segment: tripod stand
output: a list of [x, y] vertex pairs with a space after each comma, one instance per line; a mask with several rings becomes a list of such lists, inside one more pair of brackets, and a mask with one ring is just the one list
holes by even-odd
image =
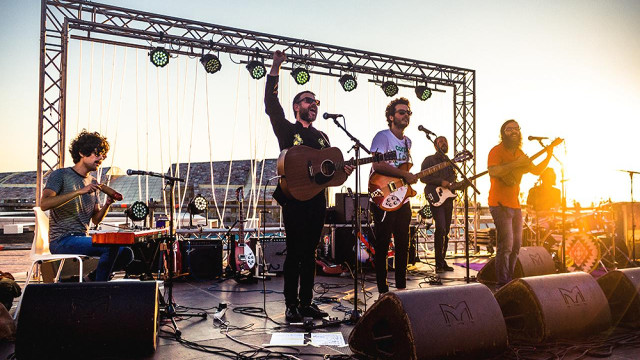
[[174, 220], [175, 202], [173, 194], [174, 185], [176, 181], [184, 181], [183, 179], [162, 174], [148, 173], [147, 175], [159, 177], [165, 179], [167, 187], [169, 191], [170, 203], [169, 234], [163, 239], [164, 241], [162, 248], [168, 261], [167, 269], [168, 275], [165, 281], [165, 285], [167, 289], [167, 299], [160, 295], [161, 310], [160, 314], [162, 318], [169, 319], [175, 331], [176, 337], [181, 337], [181, 332], [175, 320], [177, 316], [182, 318], [189, 317], [196, 317], [207, 318], [206, 312], [194, 313], [177, 313], [176, 309], [177, 305], [173, 298], [173, 284], [174, 270], [173, 272], [174, 258], [173, 251], [175, 242], [177, 239], [174, 224]]

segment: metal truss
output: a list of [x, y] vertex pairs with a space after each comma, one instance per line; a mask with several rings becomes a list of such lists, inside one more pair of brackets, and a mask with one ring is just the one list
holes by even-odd
[[[310, 72], [330, 76], [340, 76], [344, 73], [368, 75], [377, 83], [392, 80], [403, 86], [427, 85], [432, 88], [440, 90], [444, 87], [454, 88], [454, 148], [456, 152], [466, 149], [475, 153], [475, 71], [468, 69], [342, 47], [304, 40], [250, 31], [80, 0], [42, 0], [39, 116], [37, 202], [41, 196], [41, 184], [44, 173], [64, 166], [66, 73], [67, 47], [69, 39], [91, 41], [135, 48], [148, 49], [163, 45], [171, 54], [198, 56], [209, 52], [226, 53], [237, 58], [236, 62], [245, 63], [253, 59], [268, 59], [274, 50], [284, 50], [292, 64], [306, 67]], [[468, 175], [475, 172], [475, 159], [466, 163], [463, 169]]]

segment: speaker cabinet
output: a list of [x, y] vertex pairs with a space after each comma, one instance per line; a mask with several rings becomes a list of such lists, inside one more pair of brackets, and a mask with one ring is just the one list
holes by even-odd
[[185, 239], [180, 242], [180, 248], [182, 255], [182, 271], [188, 273], [195, 278], [212, 279], [222, 276], [222, 247], [223, 249], [222, 240], [216, 239]]
[[597, 281], [607, 298], [611, 312], [613, 324], [617, 325], [621, 323], [628, 327], [632, 327], [636, 328], [640, 327], [640, 297], [638, 292], [640, 291], [640, 268], [631, 268], [612, 271], [600, 277]]
[[354, 353], [377, 359], [441, 359], [447, 357], [473, 358], [475, 354], [483, 356], [503, 351], [507, 345], [507, 332], [498, 304], [489, 289], [480, 283], [439, 288], [429, 288], [386, 293], [366, 311], [349, 336], [349, 346]]
[[582, 272], [530, 277], [513, 280], [498, 291], [494, 296], [499, 304], [506, 323], [510, 339], [517, 339], [532, 342], [541, 342], [548, 339], [559, 338], [575, 338], [595, 334], [609, 328], [611, 324], [611, 315], [605, 294], [592, 276]]
[[[552, 257], [544, 247], [538, 246], [532, 247], [522, 247], [519, 252], [514, 272], [514, 279], [519, 278], [551, 274], [556, 273], [555, 265]], [[495, 256], [478, 272], [477, 277], [478, 281], [484, 283], [496, 283]]]
[[15, 349], [17, 359], [74, 358], [92, 358], [107, 356], [118, 356], [147, 355], [155, 352], [158, 326], [158, 286], [156, 281], [114, 281], [110, 282], [31, 284], [25, 288], [18, 321]]
[[[349, 224], [353, 222], [354, 214], [354, 199], [346, 193], [335, 193], [335, 223], [342, 224]], [[370, 204], [368, 194], [361, 194], [359, 198], [361, 213], [361, 223], [371, 223], [371, 214], [369, 210]]]

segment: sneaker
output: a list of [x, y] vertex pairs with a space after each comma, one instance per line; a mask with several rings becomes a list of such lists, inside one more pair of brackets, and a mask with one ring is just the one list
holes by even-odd
[[454, 271], [454, 268], [445, 263], [442, 267], [443, 270], [446, 271]]
[[293, 305], [289, 306], [287, 306], [285, 312], [285, 318], [287, 322], [291, 323], [302, 322], [303, 318], [303, 317], [300, 313], [297, 306]]
[[315, 304], [309, 304], [311, 305], [304, 306], [300, 306], [299, 311], [300, 314], [305, 317], [311, 317], [315, 319], [320, 319], [328, 316], [328, 313], [322, 310]]
[[443, 267], [439, 266], [437, 266], [435, 272], [438, 273], [443, 273], [445, 271]]

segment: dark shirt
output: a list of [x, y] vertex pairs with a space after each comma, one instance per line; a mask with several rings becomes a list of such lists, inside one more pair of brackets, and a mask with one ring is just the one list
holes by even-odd
[[[278, 98], [278, 83], [279, 77], [268, 75], [265, 90], [265, 112], [269, 117], [274, 132], [278, 140], [279, 146], [281, 151], [298, 145], [304, 145], [316, 149], [322, 149], [330, 146], [328, 138], [323, 132], [316, 129], [312, 124], [306, 128], [299, 122], [292, 123], [285, 118], [284, 111]], [[280, 205], [284, 205], [288, 201], [283, 192], [278, 184], [273, 196]], [[316, 197], [320, 196], [324, 197], [324, 192], [320, 192]]]
[[292, 123], [285, 118], [284, 111], [278, 99], [278, 83], [279, 77], [267, 75], [265, 94], [265, 110], [270, 119], [275, 134], [279, 143], [280, 151], [298, 145], [304, 145], [312, 148], [319, 149], [325, 148], [330, 146], [327, 135], [316, 129], [312, 124], [306, 128], [299, 122]]
[[561, 191], [554, 187], [544, 187], [540, 185], [531, 188], [528, 194], [527, 200], [527, 204], [532, 206], [534, 210], [539, 211], [544, 211], [559, 207], [561, 203]]
[[[420, 179], [422, 182], [426, 184], [425, 191], [430, 191], [441, 185], [443, 180], [447, 180], [451, 183], [455, 182], [456, 176], [454, 169], [450, 166], [448, 166], [430, 175], [425, 176]], [[444, 156], [439, 153], [436, 153], [425, 158], [421, 166], [421, 171], [431, 167], [447, 161]]]

